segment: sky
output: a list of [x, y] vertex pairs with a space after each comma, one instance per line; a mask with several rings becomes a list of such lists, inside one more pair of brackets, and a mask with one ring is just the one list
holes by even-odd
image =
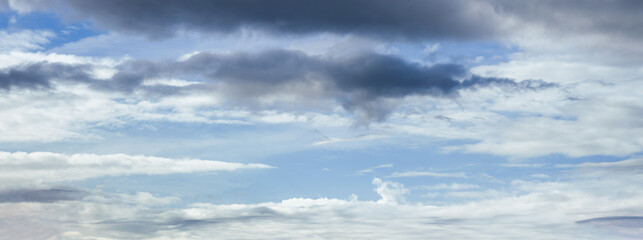
[[643, 1], [625, 0], [514, 1], [510, 0], [402, 1], [380, 0], [273, 1], [171, 0], [0, 0], [0, 238], [8, 239], [558, 239], [640, 239], [643, 235], [643, 69]]

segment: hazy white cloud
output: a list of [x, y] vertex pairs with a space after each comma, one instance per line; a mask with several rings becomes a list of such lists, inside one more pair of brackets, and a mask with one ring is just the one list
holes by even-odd
[[458, 190], [477, 189], [481, 187], [479, 186], [474, 184], [462, 183], [457, 183], [445, 184], [444, 183], [440, 184], [427, 186], [416, 187], [417, 189], [428, 190]]
[[395, 172], [388, 176], [390, 178], [412, 177], [448, 177], [463, 178], [467, 178], [466, 174], [462, 172], [452, 173], [444, 173], [428, 171], [408, 171], [406, 172]]
[[51, 38], [55, 37], [55, 34], [53, 32], [45, 30], [21, 30], [23, 31], [14, 32], [0, 31], [0, 53], [3, 53], [15, 51], [22, 51], [41, 50], [43, 49], [42, 45], [49, 43]]
[[356, 174], [360, 174], [371, 173], [375, 171], [376, 169], [383, 168], [392, 168], [393, 166], [393, 164], [382, 164], [377, 166], [365, 169], [360, 170], [356, 172]]
[[70, 155], [47, 152], [35, 152], [31, 153], [19, 152], [0, 152], [0, 181], [4, 187], [24, 185], [37, 185], [107, 176], [118, 176], [136, 174], [156, 175], [161, 174], [186, 173], [220, 171], [233, 171], [245, 169], [265, 169], [273, 167], [263, 164], [246, 164], [196, 159], [174, 159], [145, 156], [134, 156], [122, 154], [101, 155], [89, 154], [74, 154]]

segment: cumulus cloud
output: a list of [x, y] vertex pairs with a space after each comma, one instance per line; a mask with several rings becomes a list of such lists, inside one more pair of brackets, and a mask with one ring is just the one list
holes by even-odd
[[176, 159], [142, 156], [134, 156], [122, 154], [103, 155], [85, 154], [74, 154], [70, 155], [47, 152], [35, 152], [31, 153], [19, 152], [0, 152], [1, 180], [3, 186], [9, 186], [39, 184], [49, 184], [57, 182], [80, 180], [105, 176], [117, 176], [137, 174], [149, 174], [147, 175], [182, 173], [225, 171], [233, 171], [245, 169], [266, 169], [272, 167], [264, 164], [246, 164], [194, 159]]
[[396, 182], [384, 181], [378, 178], [374, 178], [372, 182], [376, 187], [375, 191], [382, 197], [377, 203], [389, 203], [394, 204], [401, 203], [405, 202], [404, 195], [409, 193], [410, 191], [401, 184]]

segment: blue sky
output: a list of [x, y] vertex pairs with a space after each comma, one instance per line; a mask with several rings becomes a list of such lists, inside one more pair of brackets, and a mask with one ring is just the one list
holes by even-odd
[[521, 2], [496, 0], [474, 1], [275, 1], [268, 5], [261, 1], [150, 1], [0, 0], [0, 235], [13, 239], [517, 239], [637, 239], [643, 236], [643, 157], [643, 103], [643, 81], [640, 4], [635, 1], [555, 1]]

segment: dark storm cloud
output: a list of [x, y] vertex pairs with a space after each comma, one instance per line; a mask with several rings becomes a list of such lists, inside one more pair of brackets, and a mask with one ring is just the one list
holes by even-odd
[[412, 0], [399, 1], [381, 0], [326, 0], [322, 1], [278, 0], [269, 1], [253, 0], [230, 1], [226, 0], [188, 0], [184, 1], [164, 0], [116, 0], [104, 1], [62, 0], [81, 17], [94, 19], [99, 24], [114, 30], [147, 35], [154, 38], [172, 36], [177, 30], [195, 30], [205, 32], [232, 32], [244, 27], [263, 29], [274, 32], [299, 34], [321, 32], [354, 33], [385, 38], [405, 38], [409, 39], [426, 38], [483, 38], [496, 34], [499, 30], [492, 15], [477, 8], [472, 8], [469, 1], [460, 0], [450, 1], [434, 1]]
[[79, 200], [83, 198], [88, 195], [88, 192], [71, 189], [54, 188], [50, 189], [16, 189], [0, 191], [0, 203], [5, 202], [31, 202], [50, 203], [60, 201], [64, 201]]
[[[373, 53], [362, 53], [340, 57], [311, 56], [299, 51], [283, 50], [272, 50], [259, 53], [240, 53], [223, 54], [203, 52], [195, 55], [184, 61], [167, 61], [163, 62], [141, 61], [130, 61], [117, 67], [117, 71], [110, 79], [96, 79], [91, 77], [91, 66], [54, 64], [43, 62], [11, 69], [0, 74], [1, 86], [6, 89], [17, 87], [28, 88], [49, 88], [55, 81], [85, 84], [98, 91], [112, 91], [130, 94], [136, 91], [150, 98], [157, 98], [177, 94], [189, 94], [195, 91], [205, 92], [216, 91], [226, 97], [230, 103], [238, 106], [268, 108], [276, 106], [260, 104], [265, 97], [289, 95], [298, 98], [292, 104], [306, 106], [306, 102], [318, 102], [324, 100], [331, 100], [341, 105], [348, 111], [356, 113], [359, 122], [366, 124], [371, 121], [383, 121], [395, 107], [397, 102], [408, 96], [429, 96], [447, 98], [457, 98], [461, 89], [474, 89], [484, 87], [501, 87], [507, 91], [538, 90], [557, 86], [537, 79], [518, 82], [508, 79], [471, 76], [463, 66], [455, 64], [436, 64], [429, 66], [406, 61], [400, 57]], [[153, 85], [143, 85], [144, 80], [159, 77], [173, 77], [203, 80], [200, 84], [179, 87], [159, 84]]]

